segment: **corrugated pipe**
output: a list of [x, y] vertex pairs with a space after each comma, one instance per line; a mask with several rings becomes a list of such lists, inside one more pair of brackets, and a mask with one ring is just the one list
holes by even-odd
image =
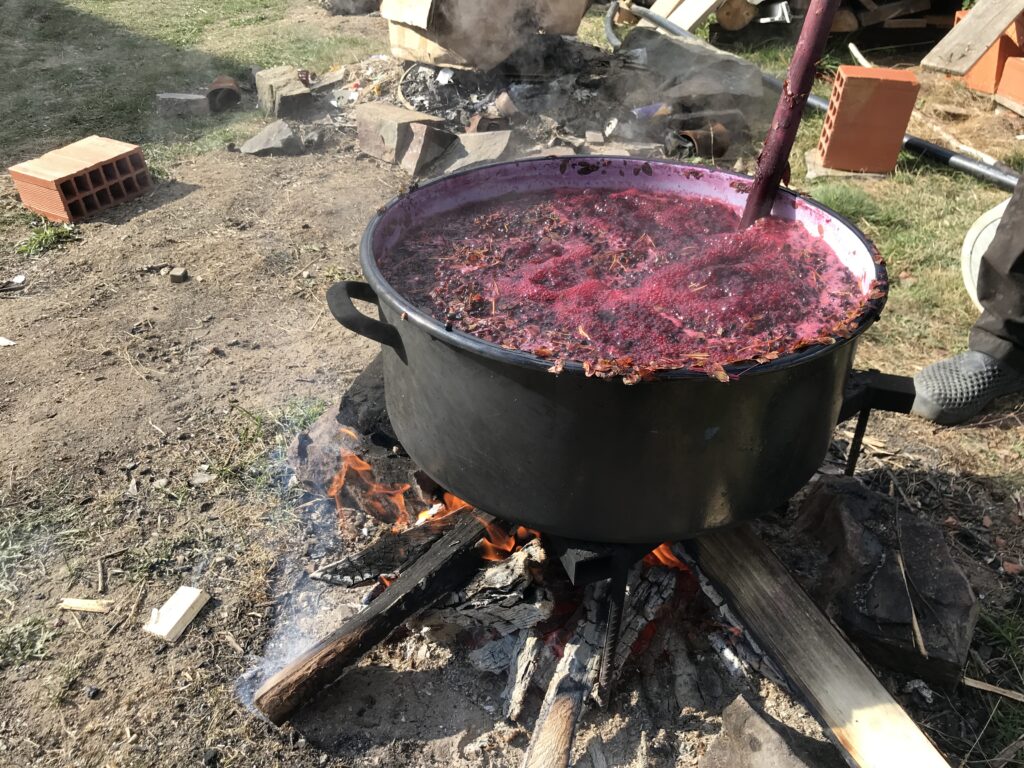
[[[910, 134], [905, 134], [903, 138], [903, 148], [912, 153], [946, 165], [952, 168], [993, 184], [1004, 190], [1012, 192], [1020, 181], [1020, 175], [1010, 170], [987, 164]], [[685, 39], [700, 40], [697, 36], [650, 10], [634, 4], [630, 9], [633, 14], [650, 22], [670, 33]], [[616, 4], [612, 2], [605, 17], [606, 35], [610, 29], [609, 43], [617, 49], [622, 43], [615, 35], [612, 20]], [[828, 100], [811, 93], [807, 101], [808, 105], [820, 111], [825, 111], [828, 106]], [[782, 82], [769, 75], [762, 73], [762, 77], [764, 84], [778, 93], [782, 90]]]

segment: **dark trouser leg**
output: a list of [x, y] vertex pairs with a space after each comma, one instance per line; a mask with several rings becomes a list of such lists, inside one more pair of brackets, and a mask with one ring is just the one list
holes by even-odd
[[1024, 182], [1019, 182], [1002, 218], [994, 239], [981, 262], [978, 289], [979, 300], [985, 309], [970, 333], [969, 349], [987, 354], [1024, 374]]

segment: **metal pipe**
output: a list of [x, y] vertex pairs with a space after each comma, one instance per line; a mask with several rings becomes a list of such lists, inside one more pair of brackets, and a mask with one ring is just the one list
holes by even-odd
[[607, 10], [604, 17], [604, 28], [606, 37], [613, 50], [617, 50], [621, 46], [622, 42], [615, 32], [614, 23], [614, 18], [618, 5], [617, 0], [613, 0], [613, 2], [609, 2]]
[[[993, 184], [1012, 193], [1021, 179], [1020, 175], [1010, 170], [987, 164], [910, 134], [904, 134], [902, 147], [909, 152], [934, 161]], [[669, 20], [638, 5], [630, 7], [631, 12], [672, 34], [682, 38], [707, 43], [695, 35]], [[820, 111], [827, 110], [828, 100], [812, 94], [808, 97], [807, 104]], [[765, 85], [778, 92], [782, 89], [782, 81], [762, 72], [762, 79]]]

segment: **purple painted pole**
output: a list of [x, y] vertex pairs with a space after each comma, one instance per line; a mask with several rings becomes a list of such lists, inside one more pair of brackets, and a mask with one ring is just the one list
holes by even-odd
[[745, 228], [770, 213], [796, 136], [803, 110], [813, 83], [817, 64], [823, 53], [840, 0], [811, 0], [772, 122], [759, 158], [753, 184], [747, 200], [740, 227]]

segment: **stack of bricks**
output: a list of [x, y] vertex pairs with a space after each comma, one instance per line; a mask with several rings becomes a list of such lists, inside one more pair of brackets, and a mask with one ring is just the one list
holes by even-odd
[[[999, 37], [963, 77], [964, 83], [973, 90], [989, 94], [1000, 94], [1024, 103], [1024, 72], [1021, 68], [1024, 55], [1024, 17], [1018, 17]], [[960, 11], [955, 14], [955, 24], [961, 22], [970, 11]]]
[[23, 203], [31, 210], [53, 221], [66, 222], [77, 221], [138, 196], [153, 186], [141, 149], [136, 145], [97, 136], [91, 136], [8, 169]]
[[826, 168], [857, 172], [888, 173], [895, 169], [903, 138], [915, 104], [920, 85], [912, 72], [901, 70], [847, 66], [840, 67], [835, 81], [818, 146], [821, 163]]

